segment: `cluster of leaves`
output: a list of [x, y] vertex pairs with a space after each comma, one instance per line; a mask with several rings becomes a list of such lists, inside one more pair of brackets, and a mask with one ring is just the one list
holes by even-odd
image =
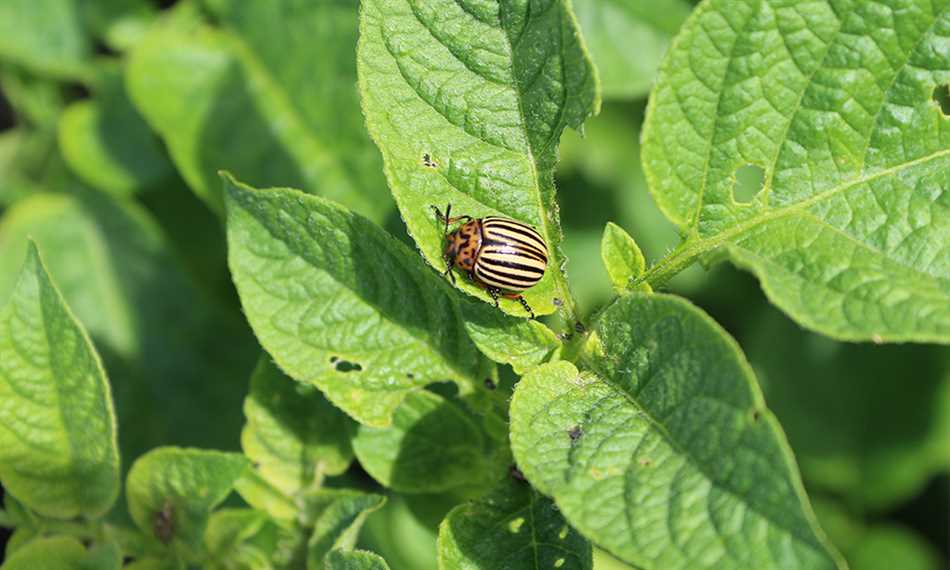
[[[0, 134], [0, 480], [6, 493], [0, 525], [14, 529], [2, 568], [161, 569], [197, 566], [219, 569], [554, 568], [733, 569], [938, 568], [938, 557], [921, 538], [900, 526], [868, 522], [871, 516], [907, 499], [950, 463], [950, 353], [934, 346], [842, 344], [835, 341], [950, 343], [950, 124], [941, 106], [950, 76], [950, 1], [706, 0], [698, 5], [596, 0], [463, 1], [333, 0], [185, 0], [164, 11], [143, 0], [8, 0], [0, 6], [0, 83], [19, 122]], [[502, 215], [537, 227], [552, 249], [549, 271], [525, 298], [544, 321], [527, 320], [519, 303], [505, 299], [497, 310], [477, 284], [442, 280], [442, 230], [430, 207], [447, 203], [471, 216]], [[693, 268], [726, 259], [754, 274], [778, 313], [735, 271], [710, 280]], [[740, 343], [696, 305], [661, 288], [690, 293], [719, 315]]]

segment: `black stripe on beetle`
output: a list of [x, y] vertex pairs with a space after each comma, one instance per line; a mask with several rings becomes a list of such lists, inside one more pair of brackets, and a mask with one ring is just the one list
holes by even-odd
[[[468, 274], [475, 283], [485, 288], [498, 307], [498, 298], [501, 296], [519, 301], [533, 318], [534, 313], [520, 293], [538, 283], [545, 273], [548, 259], [548, 249], [543, 237], [534, 228], [516, 220], [494, 216], [476, 219], [469, 216], [451, 217], [451, 204], [449, 204], [444, 215], [434, 206], [439, 222], [444, 224], [444, 237], [445, 241], [444, 258], [446, 265], [445, 275], [454, 283], [455, 279], [452, 269], [457, 268]], [[464, 223], [450, 233], [449, 225], [460, 221]]]

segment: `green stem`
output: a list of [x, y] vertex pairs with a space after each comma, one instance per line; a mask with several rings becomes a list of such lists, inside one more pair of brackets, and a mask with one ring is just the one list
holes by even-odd
[[7, 528], [15, 528], [15, 523], [12, 516], [6, 511], [0, 509], [0, 527]]
[[697, 261], [700, 256], [713, 250], [721, 245], [727, 236], [717, 236], [716, 238], [706, 239], [695, 239], [691, 237], [682, 242], [671, 252], [658, 262], [652, 266], [634, 283], [634, 287], [643, 283], [647, 283], [654, 289], [661, 287], [673, 277]]

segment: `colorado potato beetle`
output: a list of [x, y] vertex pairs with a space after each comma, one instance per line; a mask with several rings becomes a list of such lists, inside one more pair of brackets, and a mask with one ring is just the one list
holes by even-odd
[[[518, 300], [533, 319], [534, 313], [520, 292], [529, 289], [541, 280], [547, 267], [548, 249], [543, 237], [533, 228], [521, 222], [503, 217], [491, 216], [477, 219], [467, 215], [451, 217], [451, 204], [448, 204], [444, 215], [433, 205], [438, 221], [444, 222], [444, 259], [446, 263], [445, 275], [455, 282], [453, 267], [463, 270], [474, 283], [486, 289], [497, 307], [499, 297]], [[450, 233], [449, 225], [462, 220], [462, 225]]]

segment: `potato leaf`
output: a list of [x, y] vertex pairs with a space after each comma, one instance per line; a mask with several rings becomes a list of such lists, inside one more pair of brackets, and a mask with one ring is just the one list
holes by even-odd
[[360, 422], [376, 426], [389, 425], [393, 412], [407, 394], [433, 382], [451, 380], [468, 387], [481, 380], [482, 359], [468, 337], [448, 285], [418, 259], [418, 255], [363, 217], [354, 214], [327, 200], [288, 189], [255, 190], [226, 177], [229, 263], [245, 312], [261, 343], [281, 369], [297, 380], [314, 384], [322, 390], [328, 399]]
[[498, 568], [539, 570], [553, 568], [565, 570], [590, 570], [592, 566], [592, 545], [566, 522], [554, 503], [523, 482], [507, 478], [497, 489], [482, 499], [455, 507], [440, 525], [438, 544], [440, 568], [472, 570]]
[[660, 62], [674, 35], [689, 14], [690, 6], [685, 0], [665, 0], [660, 2], [629, 0], [585, 0], [572, 3], [598, 72], [604, 99], [632, 99], [645, 96], [653, 84]]
[[389, 570], [389, 567], [383, 558], [372, 552], [359, 550], [347, 551], [337, 549], [332, 551], [326, 556], [325, 563], [326, 570]]
[[521, 471], [542, 492], [553, 497], [568, 521], [590, 539], [624, 561], [644, 569], [831, 569], [844, 567], [823, 537], [806, 499], [791, 453], [776, 420], [764, 405], [750, 369], [734, 342], [708, 317], [684, 301], [669, 296], [633, 294], [622, 298], [601, 314], [590, 348], [589, 362], [596, 370], [582, 372], [569, 362], [547, 364], [528, 374], [518, 385], [512, 403], [512, 448]]
[[147, 535], [167, 544], [177, 539], [193, 547], [200, 544], [212, 509], [224, 500], [232, 490], [236, 480], [250, 467], [250, 461], [241, 454], [185, 448], [161, 447], [150, 451], [135, 462], [129, 472], [126, 489], [129, 511], [137, 526]]
[[[653, 194], [663, 211], [688, 237], [673, 261], [649, 277], [658, 281], [703, 253], [722, 247], [737, 264], [756, 273], [770, 299], [799, 323], [829, 336], [850, 340], [950, 342], [950, 193], [950, 123], [933, 97], [936, 89], [947, 83], [950, 63], [945, 47], [950, 11], [950, 2], [923, 0], [878, 2], [711, 0], [702, 3], [685, 25], [662, 66], [645, 123], [643, 158]], [[735, 196], [736, 173], [749, 165], [762, 171], [764, 183], [753, 197]]]
[[239, 0], [217, 0], [209, 3], [220, 26], [214, 27], [187, 13], [157, 26], [131, 53], [127, 82], [132, 100], [165, 142], [182, 175], [196, 193], [217, 210], [222, 206], [217, 170], [227, 168], [252, 183], [295, 187], [332, 198], [378, 221], [392, 208], [386, 196], [379, 157], [369, 140], [358, 106], [354, 57], [357, 27], [357, 4], [348, 2], [285, 0], [250, 2]]
[[419, 391], [408, 395], [394, 413], [392, 425], [383, 429], [360, 425], [353, 440], [353, 447], [360, 464], [375, 479], [385, 486], [404, 493], [438, 493], [467, 484], [481, 483], [487, 478], [488, 462], [482, 458], [484, 437], [478, 426], [453, 403], [431, 392]]
[[247, 422], [241, 437], [243, 449], [264, 478], [286, 495], [292, 497], [301, 490], [319, 482], [325, 475], [338, 475], [347, 469], [353, 457], [348, 430], [349, 419], [342, 411], [335, 407], [313, 386], [296, 382], [279, 371], [265, 355], [260, 361], [251, 379], [251, 389], [244, 406]]
[[114, 412], [109, 385], [99, 357], [87, 334], [70, 310], [43, 265], [35, 245], [31, 241], [26, 259], [9, 300], [0, 312], [0, 480], [7, 491], [32, 510], [51, 517], [70, 518], [82, 515], [92, 517], [105, 513], [115, 501], [119, 487], [119, 462]]
[[[497, 213], [529, 224], [541, 231], [551, 251], [548, 270], [541, 282], [525, 294], [537, 314], [553, 313], [558, 298], [572, 315], [573, 305], [562, 271], [561, 236], [553, 176], [558, 141], [565, 127], [577, 128], [600, 106], [595, 77], [567, 0], [477, 2], [373, 0], [363, 3], [358, 62], [363, 107], [372, 136], [383, 153], [387, 178], [405, 223], [428, 262], [442, 269], [442, 225], [435, 219], [431, 206], [453, 203], [453, 212], [478, 217]], [[460, 289], [488, 300], [488, 295], [474, 284], [459, 282]], [[525, 312], [516, 301], [503, 301], [504, 310], [520, 317]]]
[[[629, 234], [619, 226], [609, 221], [604, 230], [600, 248], [601, 256], [615, 290], [619, 293], [624, 293], [641, 277], [645, 269], [646, 263], [642, 252], [637, 244]], [[635, 287], [648, 293], [651, 289], [647, 283], [639, 283]]]

